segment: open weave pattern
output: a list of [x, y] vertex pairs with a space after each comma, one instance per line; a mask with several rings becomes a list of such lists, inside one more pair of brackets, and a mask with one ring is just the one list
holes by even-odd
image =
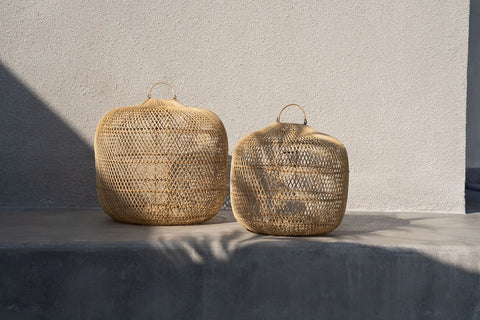
[[149, 99], [139, 106], [119, 108], [107, 113], [99, 123], [95, 138], [95, 154], [97, 190], [100, 203], [106, 213], [116, 220], [127, 223], [161, 225], [173, 225], [201, 223], [213, 217], [222, 207], [226, 195], [228, 150], [226, 131], [220, 119], [213, 112], [203, 109], [186, 107], [175, 100]]
[[306, 125], [287, 123], [275, 123], [263, 129], [248, 135], [240, 140], [234, 150], [232, 160], [230, 192], [233, 212], [238, 222], [251, 231], [264, 234], [305, 236], [322, 234], [334, 230], [340, 223], [345, 213], [348, 188], [348, 160], [346, 150], [342, 144], [334, 138], [321, 133]]

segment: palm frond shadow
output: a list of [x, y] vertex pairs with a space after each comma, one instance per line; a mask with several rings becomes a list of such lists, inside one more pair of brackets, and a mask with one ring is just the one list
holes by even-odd
[[[279, 172], [260, 170], [246, 170], [235, 175], [235, 183], [242, 192], [243, 196], [239, 196], [243, 204], [244, 211], [240, 213], [245, 215], [245, 221], [261, 220], [263, 218], [264, 222], [259, 222], [255, 229], [252, 224], [252, 229], [263, 230], [262, 233], [275, 233], [274, 229], [287, 228], [283, 224], [294, 220], [301, 221], [308, 225], [309, 221], [319, 222], [312, 210], [318, 210], [320, 202], [304, 200], [299, 200], [306, 194], [310, 197], [321, 197], [318, 187], [302, 172]], [[285, 134], [275, 134], [264, 140], [263, 135], [267, 133], [268, 127], [257, 132], [257, 134], [249, 137], [250, 141], [242, 143], [250, 145], [242, 158], [256, 166], [260, 164], [270, 164], [274, 167], [283, 163], [295, 166], [304, 164], [302, 150]], [[326, 213], [321, 217], [325, 227], [337, 225], [341, 218], [339, 215], [342, 208], [321, 209]], [[312, 165], [308, 167], [309, 175], [314, 171], [318, 178], [325, 176], [321, 166]], [[288, 129], [294, 132], [291, 136], [299, 136], [303, 134], [303, 126], [293, 126]], [[332, 186], [326, 183], [321, 185], [321, 193], [329, 193], [328, 187]], [[333, 181], [339, 177], [327, 176]], [[341, 205], [345, 210], [346, 200]], [[268, 142], [274, 135], [274, 141]], [[348, 190], [348, 184], [343, 186]], [[317, 193], [309, 192], [314, 189]], [[293, 218], [296, 214], [299, 219]], [[257, 213], [261, 213], [261, 219]], [[303, 215], [305, 219], [301, 220]]]
[[[292, 318], [292, 313], [284, 314], [282, 310], [295, 311], [295, 317], [308, 319], [313, 314], [330, 314], [335, 319], [347, 318], [351, 310], [341, 306], [349, 306], [364, 315], [381, 315], [386, 318], [402, 310], [411, 309], [410, 301], [424, 301], [421, 310], [438, 310], [443, 311], [446, 319], [458, 312], [474, 315], [480, 292], [473, 287], [452, 286], [451, 281], [462, 283], [479, 283], [480, 273], [467, 271], [438, 261], [414, 250], [404, 249], [391, 249], [357, 244], [350, 242], [333, 242], [316, 241], [312, 238], [299, 238], [267, 236], [250, 233], [240, 229], [226, 234], [200, 237], [188, 236], [176, 239], [175, 243], [169, 243], [160, 237], [152, 249], [157, 252], [162, 269], [168, 269], [171, 274], [177, 274], [177, 283], [171, 283], [162, 289], [171, 296], [177, 296], [193, 290], [199, 294], [200, 302], [194, 304], [198, 312], [197, 317], [204, 319], [226, 319], [260, 318], [266, 314], [277, 319]], [[382, 297], [388, 301], [397, 301], [393, 304], [360, 303], [359, 295], [375, 296], [382, 291]], [[368, 232], [381, 229], [393, 221], [378, 218], [375, 228], [349, 232]], [[448, 304], [448, 296], [463, 295], [468, 302], [462, 301], [460, 306]], [[387, 286], [381, 281], [372, 281], [367, 275], [374, 270], [376, 279], [392, 281], [395, 285]], [[346, 223], [361, 223], [365, 217], [360, 216]], [[175, 311], [179, 314], [187, 307], [185, 303]], [[407, 222], [395, 221], [397, 227], [405, 226]], [[444, 288], [449, 288], [449, 295], [444, 295]], [[402, 298], [408, 290], [410, 299]]]

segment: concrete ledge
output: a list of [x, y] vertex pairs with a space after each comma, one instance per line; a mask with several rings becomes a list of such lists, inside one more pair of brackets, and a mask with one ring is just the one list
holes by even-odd
[[73, 210], [69, 209], [27, 210], [1, 209], [0, 217], [0, 319], [328, 319], [480, 319], [480, 215], [348, 212], [340, 228], [327, 236], [306, 238], [263, 236], [248, 232], [235, 222], [230, 212], [222, 212], [209, 223], [197, 226], [171, 227], [154, 227], [127, 225], [114, 222], [100, 210]]

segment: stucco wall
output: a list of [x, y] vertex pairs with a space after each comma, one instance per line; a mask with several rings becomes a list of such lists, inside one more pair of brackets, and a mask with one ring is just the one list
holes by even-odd
[[[180, 101], [188, 105], [207, 108], [217, 113], [227, 127], [230, 153], [240, 137], [274, 122], [281, 107], [289, 103], [305, 105], [310, 126], [340, 139], [349, 151], [351, 179], [348, 207], [352, 209], [379, 210], [463, 212], [464, 205], [466, 82], [469, 2], [465, 0], [447, 1], [281, 1], [220, 1], [210, 2], [160, 1], [12, 1], [0, 4], [0, 144], [0, 206], [84, 206], [97, 205], [95, 194], [92, 145], [95, 128], [101, 116], [114, 107], [137, 104], [144, 100], [149, 86], [156, 81], [164, 80], [174, 84]], [[293, 110], [285, 113], [285, 120], [300, 121], [300, 115]], [[168, 90], [157, 89], [153, 96], [169, 97]]]

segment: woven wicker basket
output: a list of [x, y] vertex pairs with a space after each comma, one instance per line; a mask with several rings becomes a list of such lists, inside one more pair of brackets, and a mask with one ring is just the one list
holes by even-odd
[[[292, 103], [281, 110], [276, 123], [246, 136], [239, 141], [233, 152], [230, 187], [232, 208], [236, 219], [247, 229], [253, 232], [265, 234], [301, 236], [324, 234], [334, 230], [341, 222], [345, 212], [348, 188], [348, 160], [346, 150], [339, 141], [308, 126], [303, 108]], [[280, 123], [280, 116], [284, 109], [293, 105], [297, 106], [302, 110], [304, 117], [304, 124]]]
[[[186, 107], [177, 101], [172, 86], [160, 81], [151, 87], [146, 101], [137, 106], [119, 108], [111, 111], [102, 118], [97, 128], [95, 139], [95, 155], [97, 191], [100, 203], [106, 213], [117, 221], [136, 224], [165, 225], [191, 224], [204, 222], [218, 213], [225, 199], [228, 173], [227, 164], [228, 159], [226, 131], [221, 121], [213, 112], [203, 109]], [[151, 99], [151, 91], [156, 84], [167, 84], [173, 92], [173, 99], [169, 100]]]

